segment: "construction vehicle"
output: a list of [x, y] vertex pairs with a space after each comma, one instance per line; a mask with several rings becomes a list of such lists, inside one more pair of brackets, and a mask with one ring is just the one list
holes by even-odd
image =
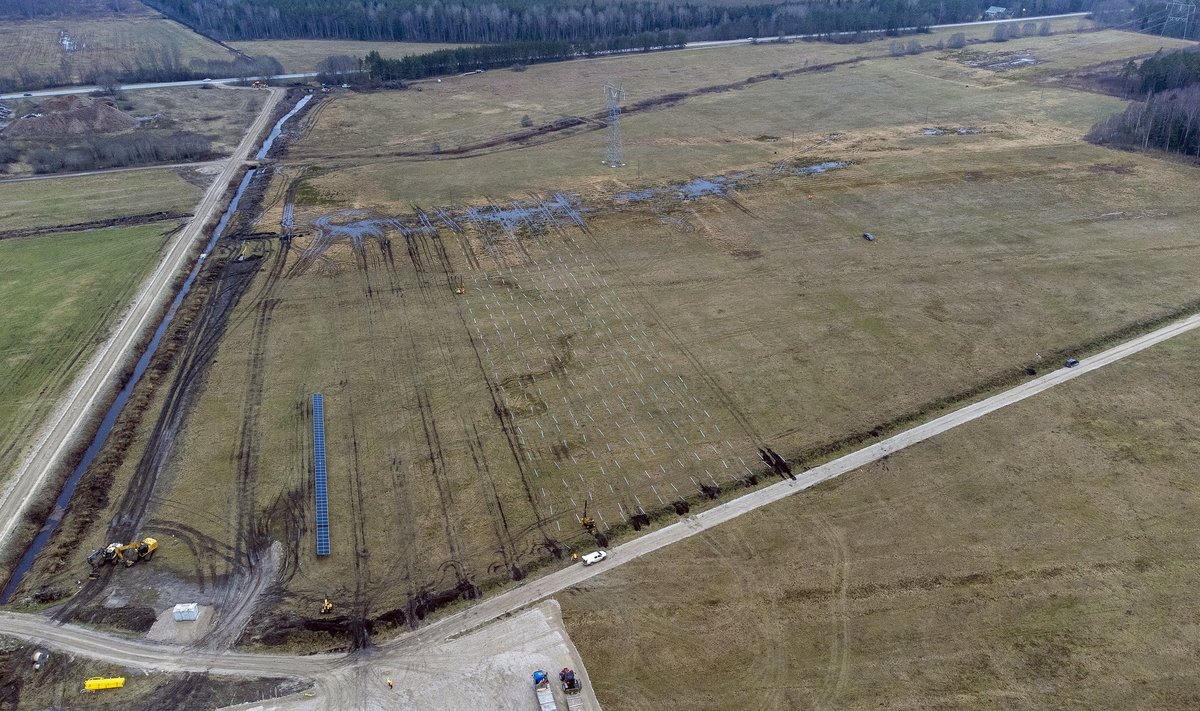
[[579, 520], [582, 527], [589, 532], [594, 532], [596, 525], [594, 519], [587, 516], [587, 509], [588, 503], [586, 500], [583, 513]]
[[321, 614], [328, 614], [332, 613], [333, 609], [333, 603], [325, 596], [320, 610]]
[[560, 679], [564, 693], [569, 694], [576, 694], [580, 692], [582, 688], [582, 683], [577, 677], [574, 671], [569, 668], [564, 667], [559, 674]]
[[96, 575], [97, 569], [107, 564], [116, 564], [121, 561], [126, 568], [131, 567], [140, 560], [149, 560], [156, 550], [158, 544], [156, 539], [147, 537], [138, 542], [123, 544], [119, 542], [110, 543], [106, 548], [95, 550], [85, 558], [92, 569], [92, 578]]
[[575, 672], [569, 668], [564, 667], [560, 672], [559, 676], [563, 691], [566, 696], [567, 707], [567, 711], [582, 711], [586, 706], [585, 701], [580, 693], [583, 687], [582, 682], [577, 676]]
[[557, 704], [546, 672], [539, 669], [533, 673], [534, 686], [536, 695], [540, 706], [540, 711], [558, 711]]

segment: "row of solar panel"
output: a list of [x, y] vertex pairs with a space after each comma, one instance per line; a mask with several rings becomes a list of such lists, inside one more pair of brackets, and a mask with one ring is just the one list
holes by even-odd
[[314, 451], [316, 540], [317, 556], [330, 555], [327, 478], [324, 419], [323, 396], [316, 392], [313, 396], [313, 423]]

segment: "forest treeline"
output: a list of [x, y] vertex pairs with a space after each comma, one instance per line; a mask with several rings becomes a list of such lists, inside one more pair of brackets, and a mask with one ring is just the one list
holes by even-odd
[[[661, 32], [657, 33], [645, 33], [635, 36], [579, 45], [567, 42], [520, 42], [441, 50], [426, 54], [393, 59], [384, 58], [375, 51], [370, 52], [364, 59], [361, 67], [371, 80], [387, 81], [417, 79], [432, 76], [541, 63], [559, 61], [602, 53], [672, 48], [682, 46], [686, 39], [682, 32]], [[345, 71], [349, 67], [330, 64], [318, 68], [323, 72]]]
[[120, 59], [115, 65], [104, 55], [88, 55], [75, 61], [64, 61], [59, 67], [46, 71], [36, 71], [24, 66], [11, 67], [11, 74], [0, 74], [0, 92], [6, 92], [68, 85], [76, 83], [109, 86], [130, 83], [180, 81], [208, 78], [228, 78], [270, 76], [283, 73], [283, 68], [279, 61], [269, 56], [233, 58], [227, 61], [218, 60], [184, 59], [178, 47], [171, 46], [141, 47], [130, 57]]
[[210, 137], [193, 133], [152, 129], [114, 135], [93, 134], [74, 141], [46, 140], [0, 140], [0, 173], [4, 173], [8, 165], [19, 161], [27, 163], [39, 174], [93, 170], [149, 164], [206, 160], [215, 157]]
[[1200, 51], [1193, 48], [1168, 52], [1161, 51], [1139, 64], [1132, 62], [1127, 64], [1123, 73], [1132, 90], [1144, 93], [1144, 100], [1131, 102], [1124, 110], [1095, 125], [1087, 136], [1088, 140], [1098, 144], [1138, 150], [1154, 149], [1200, 157]]
[[[427, 2], [399, 0], [146, 0], [147, 4], [201, 32], [227, 40], [306, 38], [469, 43], [492, 43], [533, 41], [591, 43], [666, 31], [683, 32], [688, 40], [714, 40], [799, 34], [898, 29], [979, 19], [986, 0], [832, 0], [828, 2], [767, 2], [749, 0], [743, 5], [710, 4], [702, 2], [652, 2], [644, 0], [519, 0]], [[1032, 0], [1023, 6], [1027, 14], [1070, 12], [1084, 8], [1092, 0]]]

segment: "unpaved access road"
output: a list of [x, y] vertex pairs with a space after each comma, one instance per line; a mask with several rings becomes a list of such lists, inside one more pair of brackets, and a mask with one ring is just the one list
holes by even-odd
[[23, 519], [24, 513], [41, 492], [51, 472], [55, 470], [70, 447], [86, 434], [86, 429], [115, 387], [115, 379], [123, 366], [136, 356], [135, 348], [148, 329], [153, 326], [163, 304], [169, 298], [175, 280], [192, 258], [191, 251], [210, 221], [225, 205], [225, 193], [258, 143], [259, 138], [269, 125], [275, 106], [285, 93], [283, 89], [272, 89], [259, 114], [199, 203], [190, 222], [178, 233], [164, 251], [162, 260], [138, 292], [123, 318], [80, 373], [51, 416], [20, 466], [12, 473], [0, 495], [0, 552], [10, 545], [13, 531]]
[[[371, 690], [379, 686], [381, 673], [396, 674], [405, 669], [415, 671], [444, 658], [448, 639], [468, 634], [459, 641], [490, 648], [495, 640], [510, 633], [502, 622], [471, 632], [486, 624], [608, 570], [771, 503], [851, 471], [995, 411], [1200, 327], [1200, 313], [1173, 323], [1080, 361], [1074, 368], [1062, 368], [799, 474], [798, 479], [779, 482], [642, 536], [610, 550], [608, 561], [589, 567], [574, 565], [531, 581], [411, 633], [351, 655], [287, 656], [197, 650], [119, 638], [72, 625], [60, 625], [40, 615], [0, 612], [0, 633], [75, 653], [141, 668], [168, 671], [206, 671], [243, 676], [296, 676], [316, 681], [318, 698], [339, 699], [339, 708], [395, 708]], [[268, 705], [274, 708], [328, 708], [299, 694]]]
[[208, 161], [132, 166], [87, 171], [28, 175], [0, 178], [0, 185], [11, 183], [27, 182], [81, 177], [152, 170], [175, 169], [197, 169], [224, 164], [225, 160]]

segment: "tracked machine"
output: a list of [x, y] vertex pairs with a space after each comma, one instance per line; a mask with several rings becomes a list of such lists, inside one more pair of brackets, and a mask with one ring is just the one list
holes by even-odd
[[92, 570], [90, 577], [97, 577], [99, 568], [109, 564], [123, 563], [126, 568], [131, 567], [139, 561], [151, 559], [157, 549], [158, 543], [156, 539], [147, 537], [141, 540], [126, 544], [115, 542], [111, 543], [105, 548], [92, 551], [86, 559]]

